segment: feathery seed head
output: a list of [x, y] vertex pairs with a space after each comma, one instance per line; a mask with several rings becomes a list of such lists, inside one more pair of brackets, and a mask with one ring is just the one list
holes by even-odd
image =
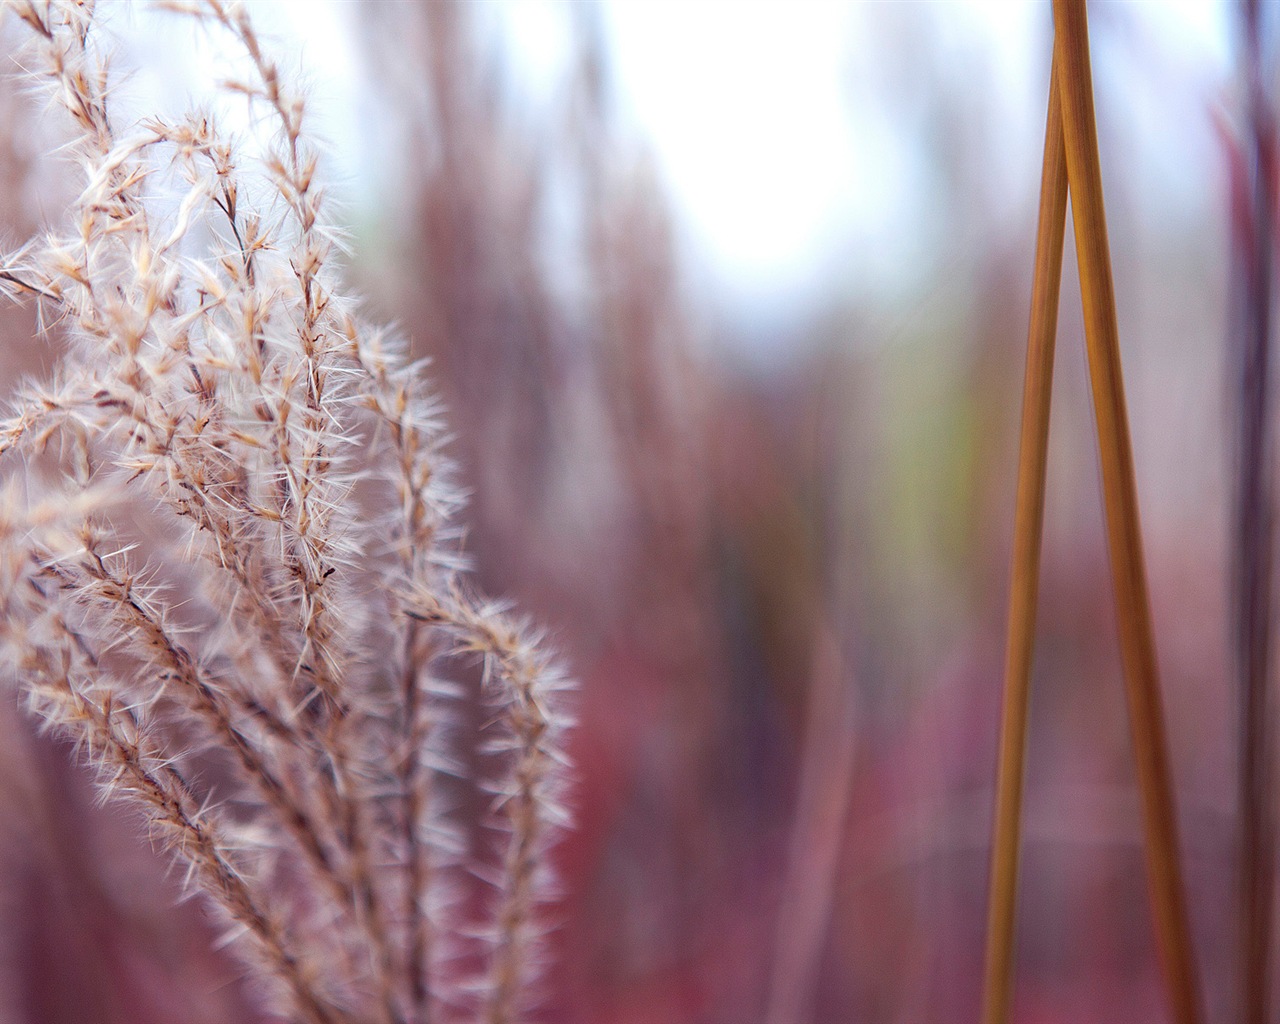
[[[306, 105], [268, 54], [242, 5], [211, 1], [162, 5], [238, 39], [253, 75], [229, 86], [274, 118], [278, 137], [256, 164], [207, 112], [121, 127], [107, 114], [110, 77], [92, 4], [53, 0], [11, 6], [32, 32], [31, 70], [68, 113], [85, 185], [61, 224], [0, 258], [0, 297], [37, 300], [56, 313], [71, 342], [51, 383], [23, 386], [0, 432], [0, 647], [35, 716], [75, 740], [109, 796], [130, 801], [197, 891], [225, 916], [227, 938], [276, 1010], [308, 1024], [420, 1024], [438, 1012], [497, 1022], [518, 1018], [537, 972], [548, 841], [563, 824], [560, 692], [566, 687], [538, 632], [468, 592], [439, 409], [395, 340], [359, 321], [332, 264], [342, 233], [327, 221], [318, 155], [304, 132]], [[477, 863], [458, 822], [460, 785], [489, 791], [503, 851]], [[495, 895], [484, 921], [467, 920], [459, 872], [490, 878]], [[483, 736], [466, 735], [457, 707], [481, 699], [494, 711]], [[468, 934], [485, 937], [482, 977], [461, 977]], [[492, 778], [469, 780], [467, 748], [479, 752]], [[483, 693], [467, 685], [469, 658], [482, 664]]]

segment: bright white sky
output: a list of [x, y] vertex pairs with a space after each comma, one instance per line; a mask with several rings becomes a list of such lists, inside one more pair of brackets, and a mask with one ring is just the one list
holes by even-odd
[[[901, 14], [892, 2], [712, 0], [690, 3], [615, 0], [608, 5], [616, 72], [640, 124], [658, 149], [682, 212], [733, 292], [802, 293], [833, 257], [859, 250], [867, 256], [857, 274], [895, 278], [919, 253], [902, 244], [903, 225], [916, 221], [922, 172], [884, 107], [883, 81], [868, 81], [860, 64], [910, 64], [911, 53], [873, 53], [884, 18]], [[1049, 4], [983, 0], [918, 2], [914, 15], [933, 23], [944, 52], [962, 66], [983, 66], [1002, 122], [998, 160], [1014, 194], [1037, 189], [1051, 30]], [[1203, 84], [1224, 78], [1230, 55], [1225, 5], [1199, 0], [1125, 5], [1125, 13], [1160, 63], [1167, 62]], [[1209, 128], [1205, 110], [1151, 111], [1154, 120], [1172, 116], [1174, 134]]]
[[[879, 288], [909, 272], [922, 253], [904, 241], [903, 225], [916, 221], [925, 170], [901, 137], [884, 102], [885, 74], [911, 74], [910, 37], [883, 53], [884, 21], [902, 16], [901, 0], [855, 3], [827, 0], [604, 0], [604, 24], [623, 112], [654, 147], [695, 256], [729, 300], [784, 305], [819, 287], [840, 259], [842, 271]], [[1145, 61], [1136, 65], [1124, 55], [1109, 66], [1133, 77], [1115, 92], [1127, 97], [1129, 129], [1141, 134], [1151, 167], [1175, 168], [1161, 187], [1182, 188], [1188, 201], [1204, 202], [1203, 162], [1212, 158], [1210, 109], [1229, 74], [1230, 42], [1227, 4], [1194, 0], [1129, 1], [1111, 10], [1095, 2], [1093, 21], [1117, 12]], [[931, 29], [956, 68], [980, 68], [1002, 126], [994, 179], [1016, 206], [1036, 189], [1050, 36], [1048, 4], [981, 0], [921, 0], [910, 13]], [[303, 68], [324, 68], [310, 82], [340, 175], [367, 182], [378, 148], [361, 116], [359, 40], [351, 26], [360, 6], [347, 0], [259, 0], [253, 6], [260, 27], [304, 44]], [[550, 89], [568, 51], [564, 0], [485, 0], [509, 25], [515, 59], [534, 97]], [[217, 78], [217, 53], [209, 52], [195, 76]]]

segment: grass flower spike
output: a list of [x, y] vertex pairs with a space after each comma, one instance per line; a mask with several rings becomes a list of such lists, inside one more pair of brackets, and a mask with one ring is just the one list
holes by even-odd
[[[134, 805], [197, 892], [213, 905], [272, 1010], [308, 1024], [516, 1021], [531, 1008], [540, 959], [541, 905], [550, 889], [547, 845], [566, 820], [561, 802], [564, 681], [540, 633], [470, 590], [458, 541], [459, 498], [442, 454], [440, 413], [392, 338], [363, 324], [332, 263], [341, 239], [329, 220], [305, 104], [265, 49], [242, 7], [213, 1], [165, 6], [237, 41], [251, 74], [229, 85], [275, 126], [262, 152], [226, 133], [211, 113], [117, 125], [106, 48], [91, 2], [21, 2], [10, 7], [31, 37], [21, 64], [70, 121], [82, 190], [63, 220], [0, 259], [0, 295], [40, 304], [45, 323], [65, 338], [66, 352], [51, 380], [24, 385], [0, 428], [0, 644], [6, 669], [39, 719], [77, 742], [110, 796]], [[466, 818], [471, 793], [487, 793], [488, 814], [478, 826]], [[492, 884], [486, 897], [466, 899], [473, 876]], [[461, 709], [485, 705], [480, 732]]]

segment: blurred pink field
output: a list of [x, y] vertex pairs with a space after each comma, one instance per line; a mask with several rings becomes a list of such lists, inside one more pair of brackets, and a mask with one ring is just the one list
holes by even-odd
[[[1039, 161], [1007, 141], [1040, 132], [1052, 44], [1047, 6], [1034, 44], [1035, 96], [1009, 101], [979, 52], [954, 45], [939, 5], [875, 5], [848, 56], [851, 94], [889, 125], [919, 184], [919, 214], [900, 223], [900, 251], [923, 254], [887, 285], [854, 270], [877, 259], [850, 237], [817, 285], [773, 305], [718, 288], [658, 157], [624, 107], [604, 7], [551, 4], [569, 42], [547, 101], [534, 105], [486, 4], [408, 0], [344, 8], [376, 150], [341, 166], [384, 164], [380, 180], [336, 183], [337, 219], [349, 232], [343, 282], [376, 321], [393, 321], [443, 400], [450, 453], [468, 494], [463, 543], [481, 591], [511, 600], [543, 625], [575, 680], [567, 802], [576, 821], [550, 853], [559, 877], [543, 998], [529, 1019], [567, 1024], [906, 1024], [976, 1020], [979, 1013], [1020, 407]], [[1254, 169], [1245, 45], [1219, 81], [1183, 69], [1128, 6], [1093, 10], [1095, 90], [1146, 555], [1194, 938], [1209, 1021], [1237, 1012], [1238, 632], [1231, 587], [1242, 549], [1233, 504], [1242, 453], [1235, 431], [1242, 233]], [[1151, 927], [1139, 807], [1116, 631], [1072, 241], [1067, 231], [1026, 780], [1013, 1021], [1162, 1022], [1169, 1013]], [[68, 742], [41, 735], [6, 691], [0, 789], [0, 1024], [149, 1024], [276, 1020], [260, 1013], [200, 899], [179, 902], [182, 881], [128, 810], [100, 805]], [[70, 129], [29, 94], [9, 59], [0, 93], [0, 253], [61, 219], [82, 183], [55, 150]], [[24, 377], [49, 374], [61, 341], [35, 337], [36, 303], [0, 306], [0, 378], [9, 397]], [[126, 67], [166, 66], [147, 46], [166, 13], [141, 8], [107, 22], [119, 39], [121, 107], [146, 106], [155, 81]], [[1275, 18], [1266, 15], [1258, 60], [1273, 95]], [[0, 14], [0, 48], [16, 55], [23, 27]], [[1160, 134], [1167, 167], [1133, 140]], [[296, 41], [272, 39], [285, 67], [296, 61]], [[461, 818], [486, 813], [475, 795], [459, 798]], [[761, 75], [784, 74], [761, 52]]]

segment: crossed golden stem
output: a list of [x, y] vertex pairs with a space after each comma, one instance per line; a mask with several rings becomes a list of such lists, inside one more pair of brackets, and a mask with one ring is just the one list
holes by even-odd
[[1203, 1019], [1178, 849], [1178, 833], [1143, 556], [1131, 445], [1122, 380], [1115, 302], [1104, 210], [1084, 0], [1053, 0], [1055, 44], [1048, 110], [1024, 393], [1014, 527], [1011, 594], [994, 823], [982, 1018], [985, 1024], [1006, 1024], [1010, 1004], [1024, 760], [1043, 518], [1051, 385], [1068, 190], [1071, 196], [1088, 359], [1099, 444], [1107, 534], [1131, 730], [1145, 829], [1145, 855], [1158, 950], [1176, 1024], [1197, 1024]]

